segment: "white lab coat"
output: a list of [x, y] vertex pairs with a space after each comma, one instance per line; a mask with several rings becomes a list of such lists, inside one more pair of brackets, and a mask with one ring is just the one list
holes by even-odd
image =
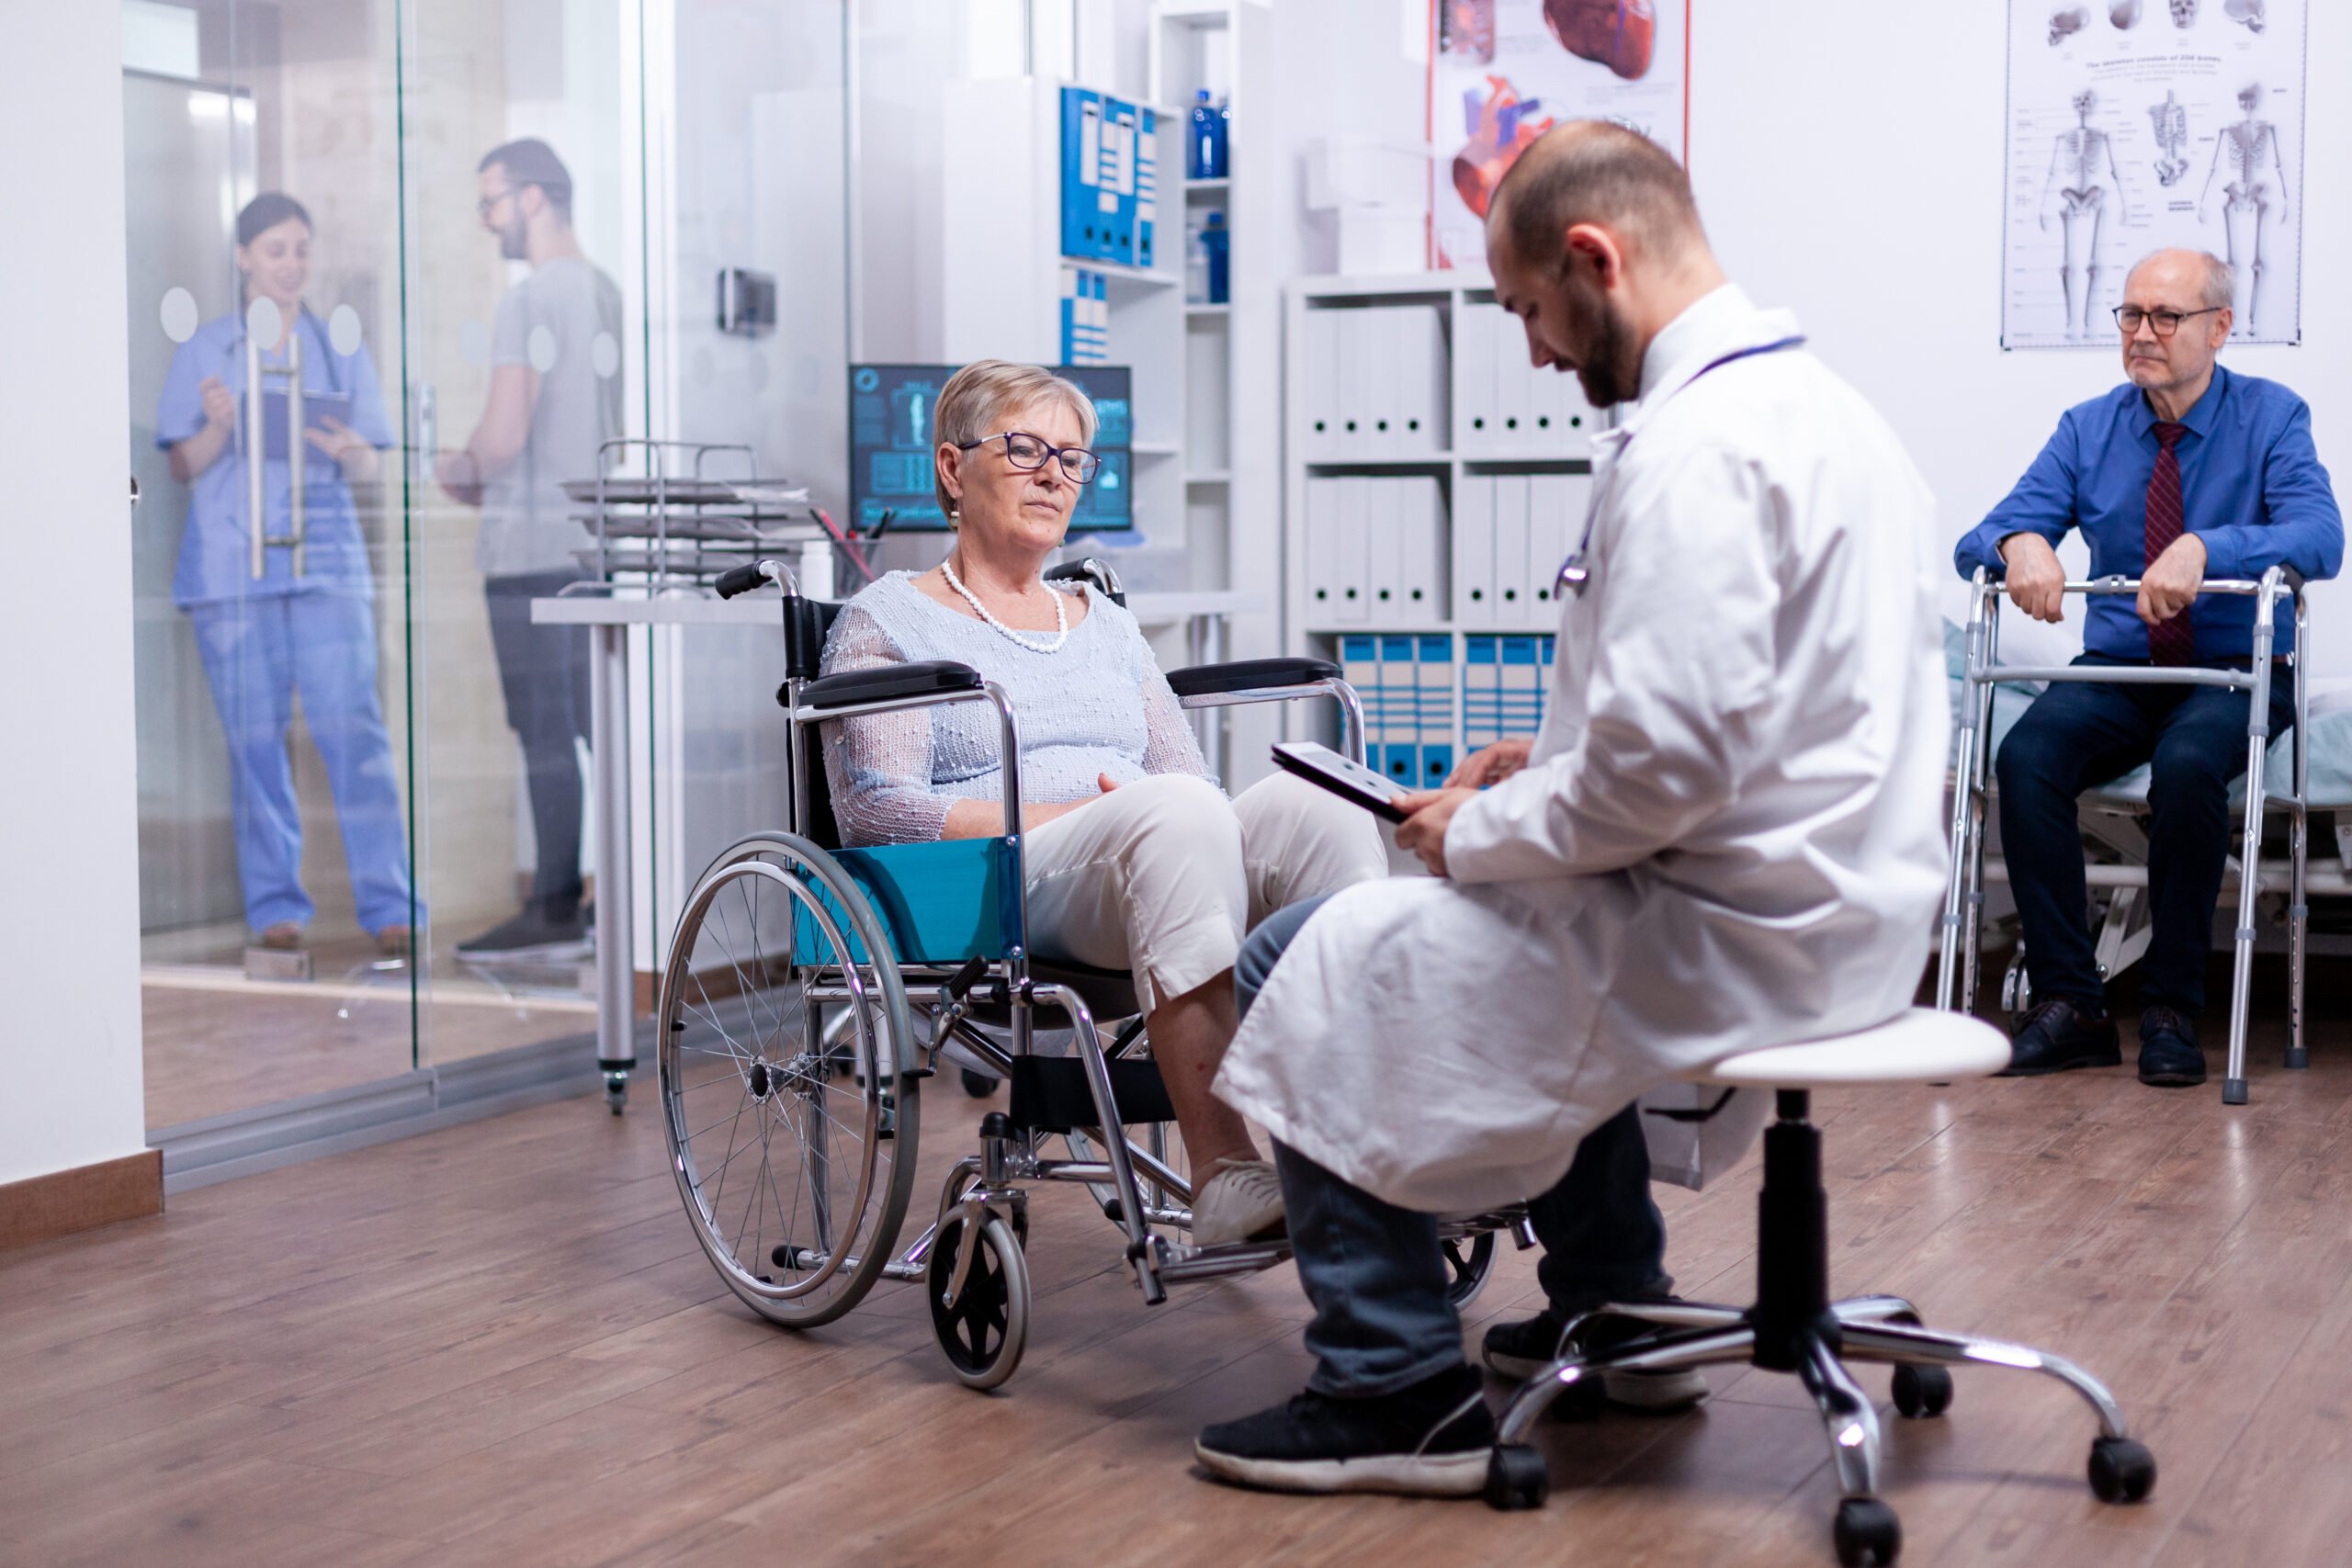
[[1870, 1026], [1912, 1000], [1943, 884], [1942, 776], [1950, 718], [1934, 595], [1941, 563], [1928, 490], [1890, 430], [1863, 400], [1802, 348], [1744, 358], [1698, 375], [1724, 353], [1792, 336], [1795, 322], [1726, 287], [1698, 301], [1659, 334], [1645, 356], [1641, 398], [1619, 429], [1599, 436], [1587, 591], [1564, 594], [1549, 708], [1527, 769], [1463, 807], [1446, 833], [1447, 879], [1399, 878], [1350, 887], [1316, 915], [1278, 964], [1226, 1058], [1216, 1092], [1307, 1157], [1388, 1201], [1430, 1212], [1478, 1209], [1544, 1191], [1565, 1173], [1582, 1134], [1655, 1086], [1739, 1051]]

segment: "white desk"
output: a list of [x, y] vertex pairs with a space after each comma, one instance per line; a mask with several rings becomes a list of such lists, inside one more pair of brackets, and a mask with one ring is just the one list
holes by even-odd
[[[534, 599], [530, 607], [533, 623], [590, 627], [595, 649], [592, 668], [592, 750], [595, 773], [598, 930], [595, 958], [599, 1069], [605, 1077], [608, 1103], [620, 1110], [637, 1058], [633, 935], [641, 926], [633, 884], [627, 646], [631, 627], [783, 626], [777, 595], [763, 589], [726, 602], [696, 591], [673, 591], [660, 596], [584, 595]], [[1262, 592], [1203, 592], [1128, 594], [1128, 608], [1147, 628], [1183, 626], [1187, 665], [1224, 660], [1230, 616], [1264, 611], [1269, 602]], [[1221, 769], [1222, 710], [1202, 710], [1204, 748]]]

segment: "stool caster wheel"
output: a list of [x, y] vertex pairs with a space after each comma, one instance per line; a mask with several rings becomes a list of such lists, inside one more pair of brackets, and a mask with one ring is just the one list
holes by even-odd
[[1897, 1365], [1893, 1377], [1893, 1401], [1899, 1414], [1907, 1418], [1926, 1418], [1942, 1415], [1951, 1404], [1955, 1388], [1950, 1371], [1940, 1366]]
[[614, 1074], [605, 1076], [605, 1096], [606, 1104], [611, 1114], [618, 1116], [624, 1113], [628, 1097], [628, 1077], [624, 1075]]
[[2112, 1504], [2135, 1503], [2143, 1500], [2152, 1490], [2156, 1474], [2156, 1464], [2152, 1453], [2143, 1444], [2127, 1438], [2101, 1438], [2093, 1441], [2087, 1473], [2092, 1489], [2101, 1501]]
[[1851, 1497], [1841, 1500], [1835, 1520], [1834, 1539], [1837, 1554], [1843, 1568], [1885, 1567], [1895, 1562], [1901, 1550], [1901, 1529], [1897, 1516], [1890, 1506], [1877, 1498]]
[[979, 1072], [968, 1067], [959, 1068], [962, 1087], [967, 1097], [974, 1099], [987, 1099], [992, 1095], [1001, 1080], [991, 1075]]
[[1490, 1507], [1506, 1512], [1542, 1508], [1548, 1497], [1549, 1479], [1544, 1457], [1539, 1450], [1526, 1445], [1498, 1445], [1491, 1452], [1484, 1495]]

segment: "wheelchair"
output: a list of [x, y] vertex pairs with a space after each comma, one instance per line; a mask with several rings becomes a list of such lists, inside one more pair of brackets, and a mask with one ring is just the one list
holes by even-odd
[[[734, 1296], [774, 1324], [807, 1329], [841, 1318], [880, 1280], [922, 1280], [936, 1339], [959, 1382], [977, 1390], [999, 1387], [1017, 1370], [1031, 1328], [1027, 1185], [1049, 1180], [1085, 1184], [1118, 1235], [1146, 1304], [1161, 1303], [1170, 1284], [1260, 1270], [1287, 1258], [1284, 1241], [1191, 1246], [1192, 1180], [1168, 1139], [1174, 1113], [1150, 1052], [1130, 975], [1036, 956], [1027, 939], [1022, 835], [845, 849], [830, 808], [820, 724], [862, 716], [978, 701], [997, 712], [1006, 801], [1021, 802], [1018, 716], [1006, 694], [967, 665], [930, 660], [819, 677], [820, 656], [840, 604], [804, 598], [785, 565], [765, 559], [718, 579], [724, 598], [772, 583], [782, 592], [789, 795], [785, 829], [744, 836], [718, 856], [690, 892], [661, 976], [656, 1014], [662, 1126], [675, 1179], [700, 1247]], [[978, 1149], [951, 1165], [930, 1222], [901, 1249], [898, 1238], [914, 1193], [922, 1087], [949, 1046], [1011, 1087], [1007, 1107], [982, 1117]], [[1363, 760], [1364, 728], [1357, 696], [1329, 661], [1285, 657], [1178, 670], [1167, 678], [1185, 709], [1327, 698], [1339, 704], [1348, 754]], [[1474, 1298], [1492, 1270], [1498, 1229], [1532, 1245], [1523, 1213], [1504, 1212], [1449, 1221], [1442, 1227], [1456, 1305]], [[1088, 559], [1049, 570], [1049, 579], [1084, 579], [1124, 605], [1115, 574]], [[1068, 1055], [1041, 1049], [1044, 1021], [1070, 1036]]]
[[[1992, 781], [1994, 690], [2004, 683], [2075, 682], [2214, 686], [2248, 692], [2249, 713], [2240, 852], [2225, 869], [2224, 886], [2236, 884], [2230, 1024], [2222, 1097], [2227, 1106], [2247, 1104], [2246, 1056], [2252, 958], [2257, 936], [2257, 896], [2284, 883], [2290, 1036], [2282, 1063], [2290, 1070], [2308, 1066], [2304, 1011], [2311, 885], [2308, 852], [2310, 802], [2308, 658], [2310, 621], [2302, 578], [2289, 568], [2273, 566], [2257, 580], [2207, 580], [2199, 593], [2253, 598], [2255, 617], [2248, 670], [2004, 665], [1998, 653], [2003, 581], [1980, 567], [1972, 578], [1957, 773], [1952, 797], [1948, 881], [1939, 934], [1935, 1007], [1942, 1010], [1969, 1010], [1977, 996], [1987, 874], [2006, 878], [2006, 864], [1987, 865], [1986, 839]], [[2097, 856], [2086, 878], [2101, 904], [2097, 956], [2102, 976], [2110, 978], [2137, 960], [2147, 945], [2145, 808], [2118, 805], [2093, 792], [2085, 795], [2084, 832]], [[2267, 781], [2271, 655], [2280, 604], [2290, 613], [2296, 639], [2288, 658], [2295, 714], [2290, 750], [2291, 789], [2282, 793]], [[2019, 1020], [2032, 1001], [2021, 941], [2001, 980], [2001, 1005]], [[2110, 576], [2064, 583], [2064, 593], [2086, 598], [2137, 595], [2139, 580]], [[2275, 809], [2286, 818], [2285, 859], [2264, 859], [2265, 818]]]

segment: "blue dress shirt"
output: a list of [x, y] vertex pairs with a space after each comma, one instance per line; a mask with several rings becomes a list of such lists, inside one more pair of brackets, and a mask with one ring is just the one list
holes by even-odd
[[[2203, 540], [2209, 579], [2256, 579], [2272, 565], [2284, 565], [2313, 581], [2335, 575], [2345, 548], [2343, 523], [2327, 472], [2317, 458], [2305, 401], [2279, 383], [2231, 372], [2217, 364], [2211, 385], [2182, 422], [2188, 427], [2177, 448], [2187, 529]], [[2035, 532], [2055, 546], [2072, 526], [2082, 529], [2089, 547], [2092, 576], [2140, 577], [2145, 566], [2145, 498], [2159, 449], [2153, 413], [2139, 388], [2128, 383], [2065, 412], [2056, 431], [2011, 492], [1955, 548], [1955, 564], [1963, 579], [1982, 566], [1997, 578], [2004, 569], [1996, 547], [2012, 533]], [[2191, 609], [2196, 660], [2199, 662], [2249, 657], [2256, 605], [2250, 596], [2200, 595]], [[2112, 659], [2149, 659], [2148, 634], [2128, 596], [2095, 596], [2088, 602], [2086, 649]], [[2273, 651], [2283, 655], [2292, 645], [2292, 621], [2281, 615]]]

